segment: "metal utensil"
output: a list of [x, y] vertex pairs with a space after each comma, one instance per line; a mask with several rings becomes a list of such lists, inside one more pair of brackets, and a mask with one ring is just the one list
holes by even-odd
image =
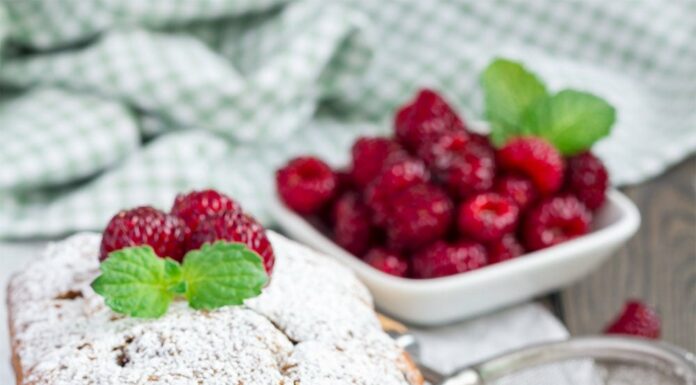
[[[450, 375], [444, 375], [420, 363], [419, 366], [424, 377], [429, 383], [436, 385], [476, 385], [493, 384], [500, 380], [513, 378], [518, 374], [530, 369], [577, 360], [586, 360], [595, 365], [604, 378], [599, 383], [611, 385], [617, 384], [696, 385], [696, 359], [693, 354], [666, 343], [627, 337], [597, 336], [573, 338], [564, 341], [539, 344], [508, 352], [462, 369]], [[403, 333], [392, 332], [395, 339], [414, 357], [418, 358], [418, 345], [414, 337], [407, 332]], [[622, 371], [622, 376], [606, 374], [618, 370]], [[514, 380], [508, 383], [525, 383]]]

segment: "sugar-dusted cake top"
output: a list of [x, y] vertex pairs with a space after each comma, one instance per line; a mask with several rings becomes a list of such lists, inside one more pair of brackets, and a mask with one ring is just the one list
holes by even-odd
[[43, 256], [11, 281], [8, 299], [15, 352], [21, 366], [25, 384], [77, 385], [82, 384], [161, 384], [330, 385], [351, 384], [408, 385], [409, 367], [402, 351], [382, 330], [374, 312], [369, 294], [351, 273], [335, 263], [277, 234], [268, 232], [277, 260], [272, 280], [261, 296], [248, 300], [244, 306], [223, 308], [212, 311], [194, 311], [184, 302], [175, 302], [166, 315], [156, 320], [138, 320], [114, 314], [89, 286], [98, 273], [99, 234], [79, 234], [48, 247]]

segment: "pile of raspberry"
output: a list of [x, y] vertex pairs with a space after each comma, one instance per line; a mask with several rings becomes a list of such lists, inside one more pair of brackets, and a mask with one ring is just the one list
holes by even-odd
[[231, 198], [214, 190], [203, 190], [181, 194], [177, 196], [169, 213], [147, 206], [139, 207], [119, 212], [110, 220], [103, 234], [100, 252], [100, 261], [106, 259], [112, 251], [135, 246], [149, 245], [159, 257], [181, 261], [188, 251], [198, 249], [204, 244], [220, 240], [242, 243], [259, 255], [268, 274], [272, 272], [275, 259], [272, 247], [265, 233], [265, 229], [251, 216], [243, 211], [240, 205]]
[[277, 193], [289, 208], [324, 228], [337, 244], [375, 268], [392, 275], [413, 278], [434, 278], [465, 272], [519, 257], [526, 252], [546, 248], [586, 234], [590, 229], [593, 212], [603, 206], [609, 176], [602, 162], [589, 151], [566, 158], [550, 143], [539, 137], [527, 136], [510, 139], [501, 148], [494, 148], [488, 137], [468, 130], [464, 121], [442, 97], [432, 90], [424, 89], [410, 102], [400, 108], [394, 118], [394, 137], [360, 137], [352, 147], [352, 162], [346, 170], [335, 170], [321, 160], [311, 156], [295, 158], [276, 172]]

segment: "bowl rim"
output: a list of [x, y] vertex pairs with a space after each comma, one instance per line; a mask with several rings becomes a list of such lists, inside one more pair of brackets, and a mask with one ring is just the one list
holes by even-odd
[[[576, 255], [582, 255], [612, 244], [617, 244], [626, 240], [636, 233], [641, 220], [639, 211], [633, 202], [621, 192], [612, 188], [607, 191], [606, 205], [614, 206], [619, 213], [618, 218], [601, 228], [597, 229], [586, 235], [548, 248], [523, 254], [525, 258], [519, 258], [491, 265], [462, 274], [428, 279], [417, 279], [396, 277], [374, 269], [343, 249], [300, 216], [285, 206], [276, 195], [270, 207], [271, 214], [281, 228], [293, 235], [301, 231], [314, 241], [311, 243], [299, 239], [350, 268], [367, 283], [377, 281], [384, 285], [388, 285], [392, 290], [426, 292], [442, 292], [465, 286], [477, 286], [482, 282], [494, 279], [500, 280], [512, 274], [519, 274], [540, 269], [543, 265], [553, 264]], [[292, 227], [296, 230], [287, 230]]]

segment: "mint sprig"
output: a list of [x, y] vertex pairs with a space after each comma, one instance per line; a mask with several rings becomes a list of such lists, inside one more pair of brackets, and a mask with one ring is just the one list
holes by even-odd
[[115, 312], [139, 318], [158, 318], [165, 314], [174, 298], [181, 295], [187, 298], [191, 307], [197, 309], [212, 309], [228, 305], [242, 304], [244, 300], [259, 295], [268, 278], [260, 256], [242, 244], [219, 241], [211, 245], [206, 244], [199, 250], [190, 251], [186, 256], [182, 265], [171, 259], [160, 259], [149, 246], [141, 246], [126, 248], [112, 252], [106, 260], [100, 264], [101, 275], [93, 281], [92, 288], [104, 298], [106, 305]]
[[481, 81], [484, 91], [486, 107], [486, 117], [491, 125], [491, 139], [495, 145], [500, 147], [511, 138], [522, 136], [538, 136], [550, 141], [563, 155], [572, 155], [588, 149], [598, 140], [608, 135], [616, 117], [616, 110], [603, 99], [589, 93], [567, 89], [552, 95], [547, 92], [546, 87], [535, 74], [516, 62], [504, 59], [495, 59], [481, 75]]

